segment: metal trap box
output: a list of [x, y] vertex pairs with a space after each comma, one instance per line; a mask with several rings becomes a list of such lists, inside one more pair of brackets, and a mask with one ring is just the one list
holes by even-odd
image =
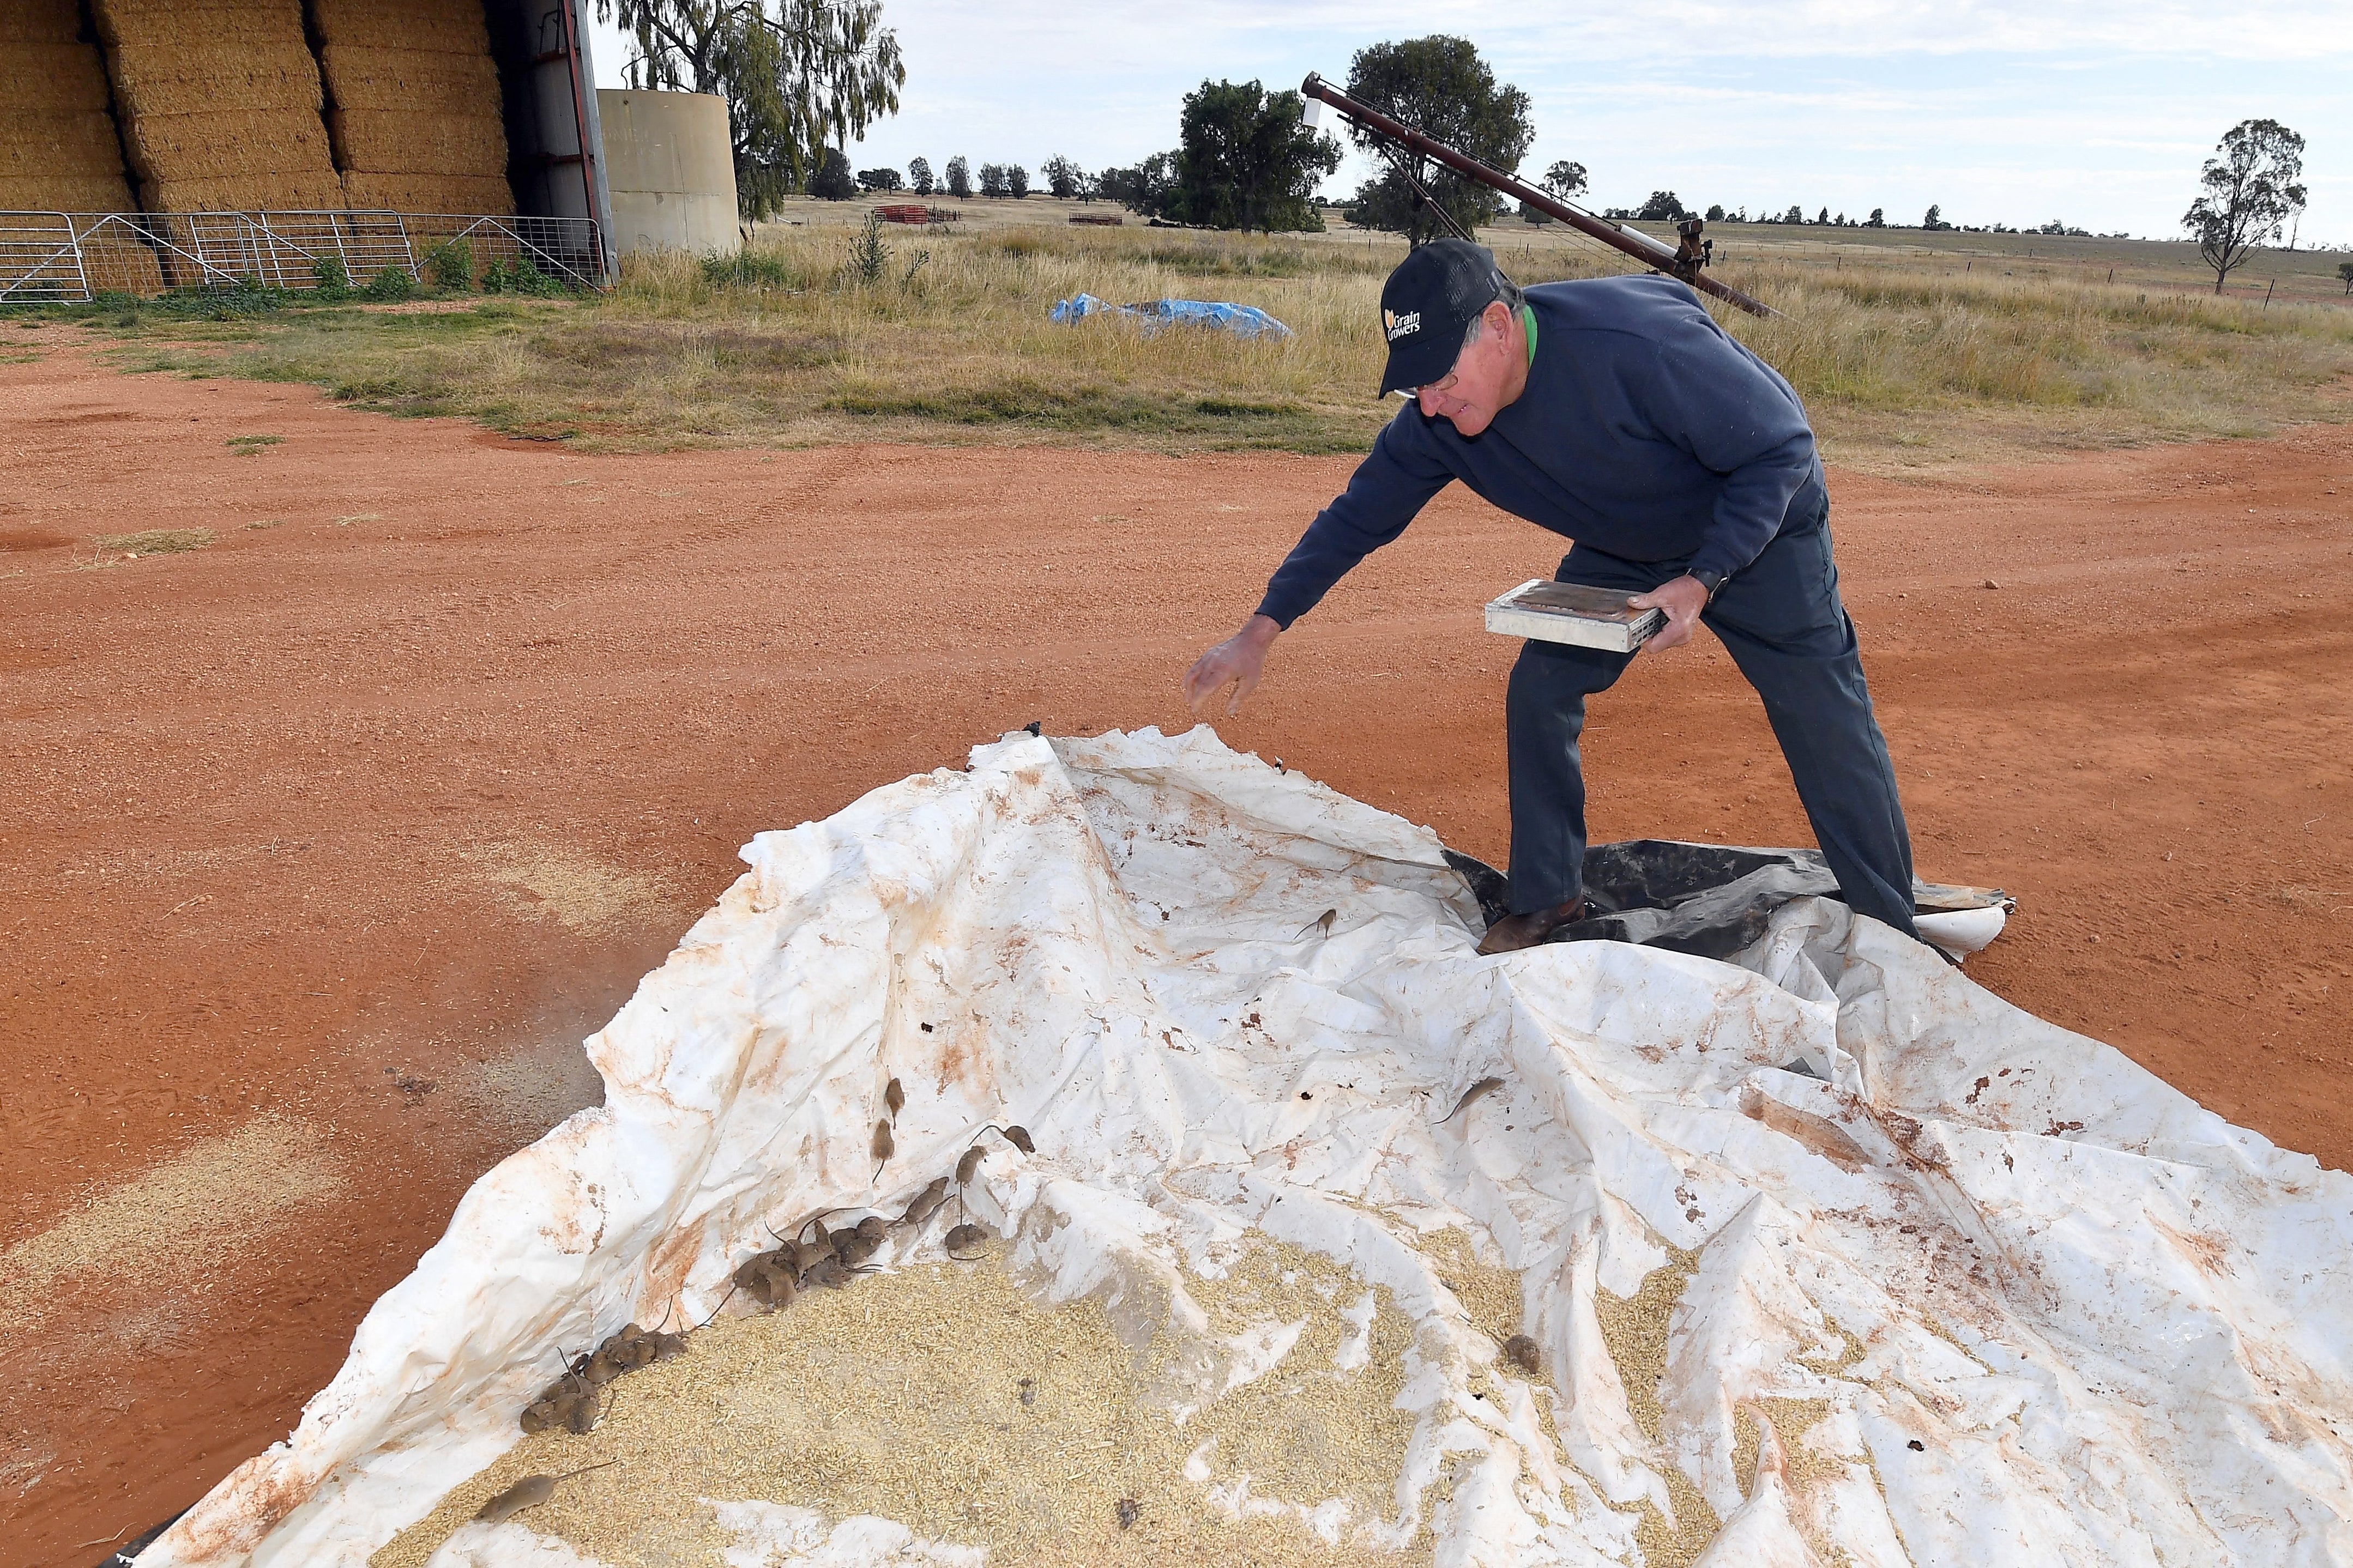
[[1666, 625], [1665, 612], [1656, 608], [1639, 610], [1628, 606], [1626, 591], [1535, 578], [1485, 605], [1485, 628], [1493, 633], [1629, 654], [1635, 651]]

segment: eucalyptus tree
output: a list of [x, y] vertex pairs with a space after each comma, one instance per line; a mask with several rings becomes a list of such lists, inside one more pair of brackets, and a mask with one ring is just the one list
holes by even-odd
[[2216, 294], [2221, 293], [2229, 273], [2243, 264], [2261, 242], [2279, 237], [2288, 219], [2305, 207], [2307, 192], [2300, 181], [2305, 138], [2274, 120], [2250, 118], [2225, 133], [2200, 173], [2201, 195], [2195, 199], [2181, 221], [2199, 244], [2202, 258], [2217, 272]]
[[727, 101], [741, 208], [747, 218], [764, 216], [822, 168], [825, 150], [844, 148], [881, 118], [897, 111], [905, 69], [895, 31], [881, 25], [881, 0], [596, 0], [599, 19], [617, 21], [636, 47], [626, 72], [631, 86], [716, 94]]

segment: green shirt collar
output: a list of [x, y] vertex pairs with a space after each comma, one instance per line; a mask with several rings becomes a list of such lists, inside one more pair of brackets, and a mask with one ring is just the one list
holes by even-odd
[[1532, 367], [1536, 350], [1538, 334], [1537, 323], [1532, 309], [1524, 303], [1520, 310], [1525, 331], [1526, 350], [1528, 363]]

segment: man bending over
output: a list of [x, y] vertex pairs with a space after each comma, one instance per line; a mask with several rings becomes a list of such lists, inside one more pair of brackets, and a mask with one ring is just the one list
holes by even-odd
[[[1650, 274], [1514, 288], [1481, 246], [1443, 239], [1418, 248], [1388, 278], [1380, 301], [1389, 355], [1380, 391], [1410, 395], [1340, 496], [1317, 516], [1271, 579], [1259, 608], [1234, 636], [1205, 652], [1185, 678], [1186, 699], [1197, 712], [1230, 688], [1229, 714], [1259, 684], [1271, 644], [1368, 552], [1396, 539], [1431, 496], [1455, 479], [1492, 503], [1573, 541], [1557, 577], [1629, 593], [1631, 606], [1663, 610], [1668, 624], [1645, 646], [1663, 651], [1683, 644], [1704, 621], [1759, 693], [1822, 851], [1851, 907], [1915, 937], [1911, 848], [1888, 751], [1873, 715], [1852, 626], [1839, 598], [1823, 473], [1801, 401], [1783, 378], [1721, 329], [1682, 282]], [[1577, 751], [1588, 696], [1611, 687], [1634, 656], [1529, 640], [1511, 673], [1506, 707], [1512, 828], [1509, 916], [1487, 931], [1482, 953], [1525, 949], [1584, 915], [1585, 792]]]

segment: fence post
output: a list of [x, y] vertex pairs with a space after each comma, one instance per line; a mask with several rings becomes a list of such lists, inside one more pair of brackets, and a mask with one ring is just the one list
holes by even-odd
[[265, 283], [269, 271], [265, 261], [261, 240], [253, 219], [253, 215], [241, 212], [237, 215], [250, 269], [250, 275], [257, 283]]
[[79, 286], [79, 302], [87, 302], [94, 297], [90, 286], [87, 267], [81, 247], [82, 232], [71, 215], [58, 214], [59, 217], [66, 225], [73, 258]]

